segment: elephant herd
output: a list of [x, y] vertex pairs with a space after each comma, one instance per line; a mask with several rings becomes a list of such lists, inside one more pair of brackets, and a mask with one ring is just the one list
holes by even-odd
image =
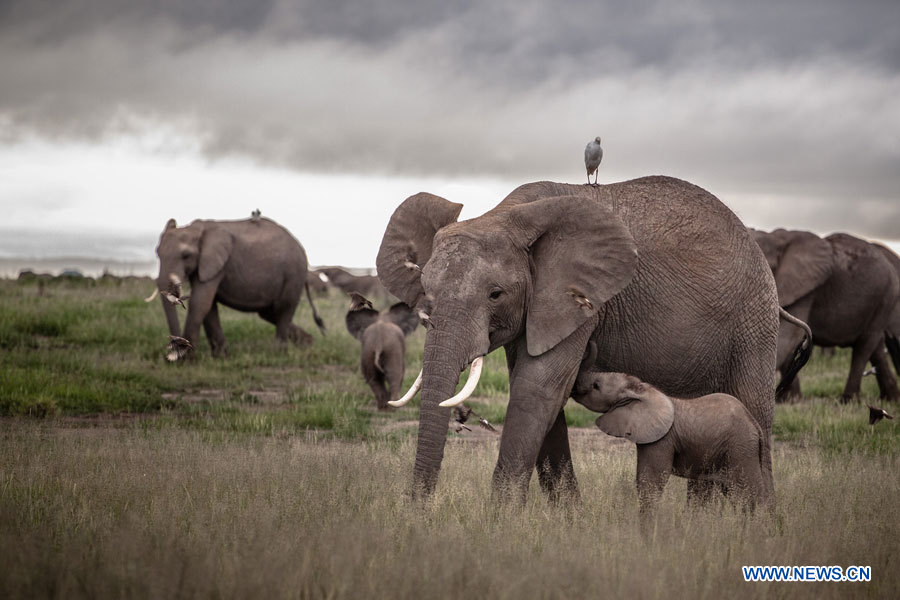
[[[276, 337], [306, 344], [312, 337], [290, 322], [304, 290], [312, 306], [312, 293], [323, 280], [354, 295], [346, 326], [361, 343], [361, 369], [381, 409], [404, 404], [418, 392], [421, 398], [411, 494], [422, 499], [434, 493], [443, 458], [451, 409], [474, 390], [484, 355], [504, 347], [509, 374], [509, 399], [492, 486], [496, 499], [523, 502], [533, 471], [550, 499], [578, 498], [577, 480], [572, 464], [564, 407], [569, 398], [604, 413], [597, 425], [639, 444], [639, 486], [643, 497], [670, 473], [689, 477], [689, 496], [698, 497], [711, 487], [773, 507], [772, 438], [777, 368], [795, 393], [799, 388], [795, 376], [815, 344], [853, 347], [853, 361], [844, 396], [856, 396], [866, 361], [875, 364], [883, 396], [896, 400], [897, 388], [882, 346], [896, 349], [900, 325], [900, 259], [888, 250], [840, 233], [823, 239], [803, 232], [749, 230], [716, 196], [683, 180], [658, 176], [599, 186], [538, 182], [517, 187], [493, 209], [473, 219], [457, 221], [462, 205], [425, 192], [402, 201], [389, 220], [376, 259], [378, 278], [346, 280], [340, 270], [309, 271], [304, 249], [285, 229], [265, 217], [232, 222], [196, 221], [183, 228], [169, 221], [156, 249], [161, 263], [157, 286], [162, 294], [174, 277], [190, 283], [191, 295], [183, 332], [172, 301], [162, 301], [171, 334], [195, 342], [202, 324], [215, 356], [226, 351], [216, 303], [256, 313], [276, 326]], [[422, 370], [413, 388], [399, 400], [406, 337], [420, 322], [426, 327]], [[364, 296], [390, 294], [401, 301], [382, 314]], [[699, 459], [711, 445], [727, 450], [720, 460]], [[471, 366], [472, 372], [463, 393], [455, 394], [461, 372]], [[651, 396], [658, 412], [635, 410]], [[689, 422], [702, 424], [691, 439]], [[649, 426], [654, 435], [637, 434]]]

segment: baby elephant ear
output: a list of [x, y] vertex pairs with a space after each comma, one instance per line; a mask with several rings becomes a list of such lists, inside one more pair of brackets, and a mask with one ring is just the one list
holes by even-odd
[[363, 307], [358, 309], [348, 311], [345, 320], [347, 329], [351, 335], [357, 339], [361, 339], [362, 334], [367, 328], [378, 320], [379, 312], [369, 307]]
[[414, 310], [406, 304], [402, 302], [398, 302], [391, 306], [387, 314], [387, 318], [401, 329], [406, 337], [409, 335], [419, 326], [419, 318]]
[[655, 442], [668, 433], [674, 421], [674, 407], [672, 401], [660, 391], [646, 384], [642, 384], [643, 389], [627, 391], [626, 397], [633, 399], [629, 403], [618, 406], [597, 419], [596, 424], [601, 430], [610, 435], [627, 439], [637, 444], [646, 444]]

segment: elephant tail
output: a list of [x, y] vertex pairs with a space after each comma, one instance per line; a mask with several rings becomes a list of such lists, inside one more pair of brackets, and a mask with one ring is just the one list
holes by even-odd
[[326, 329], [325, 324], [317, 312], [316, 308], [313, 302], [310, 291], [308, 282], [304, 284], [306, 292], [307, 297], [309, 302], [312, 309], [313, 315], [314, 320], [317, 326], [323, 335], [325, 335]]
[[885, 344], [893, 363], [894, 367], [898, 374], [900, 374], [900, 341], [897, 336], [890, 332], [885, 332]]
[[781, 394], [784, 390], [789, 389], [795, 378], [798, 373], [807, 362], [811, 356], [813, 348], [812, 339], [812, 333], [808, 325], [803, 321], [795, 317], [779, 306], [779, 316], [788, 322], [804, 330], [804, 338], [795, 349], [788, 365], [782, 372], [782, 377], [776, 388], [776, 394]]

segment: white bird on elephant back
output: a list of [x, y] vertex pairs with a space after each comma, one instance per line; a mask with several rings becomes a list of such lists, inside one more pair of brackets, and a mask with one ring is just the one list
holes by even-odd
[[593, 173], [595, 177], [593, 185], [597, 185], [598, 169], [603, 157], [603, 151], [601, 145], [601, 138], [598, 136], [586, 145], [584, 156], [588, 180], [588, 184], [591, 185], [590, 177]]

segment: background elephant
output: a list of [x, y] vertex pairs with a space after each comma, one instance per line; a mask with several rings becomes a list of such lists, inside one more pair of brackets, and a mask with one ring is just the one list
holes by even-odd
[[361, 371], [366, 382], [374, 392], [377, 408], [381, 410], [389, 410], [388, 402], [399, 398], [405, 367], [405, 337], [414, 331], [419, 323], [419, 319], [411, 308], [402, 302], [395, 304], [382, 314], [372, 308], [371, 303], [359, 294], [354, 294], [353, 304], [346, 316], [346, 326], [351, 335], [361, 342]]
[[347, 294], [355, 292], [367, 297], [372, 298], [389, 299], [388, 291], [384, 287], [378, 277], [370, 275], [356, 275], [340, 267], [323, 267], [317, 270], [317, 272], [325, 275], [329, 284]]
[[[307, 280], [307, 258], [303, 247], [288, 231], [268, 218], [233, 221], [194, 220], [189, 226], [177, 227], [175, 219], [170, 219], [162, 232], [157, 250], [160, 268], [157, 284], [171, 335], [180, 335], [195, 345], [202, 324], [214, 355], [219, 356], [226, 353], [226, 344], [218, 314], [217, 302], [240, 311], [256, 312], [265, 320], [276, 325], [276, 338], [307, 344], [311, 339], [310, 335], [291, 322]], [[190, 300], [182, 334], [175, 305], [166, 300], [164, 292], [170, 284], [172, 274], [181, 281], [190, 283]], [[307, 287], [307, 293], [317, 326], [324, 332], [324, 324], [316, 312]]]
[[310, 292], [318, 296], [326, 296], [328, 293], [329, 287], [325, 280], [322, 279], [319, 272], [315, 270], [309, 270], [307, 274], [307, 282]]
[[[898, 300], [890, 314], [886, 328], [885, 335], [885, 342], [896, 371], [900, 376], [900, 300]], [[873, 244], [887, 259], [891, 264], [900, 280], [900, 257], [890, 249], [878, 244]]]
[[[770, 233], [755, 231], [754, 235], [774, 274], [780, 305], [796, 317], [808, 323], [815, 343], [824, 346], [852, 347], [851, 367], [842, 397], [844, 402], [858, 396], [865, 363], [871, 360], [876, 369], [881, 396], [893, 401], [899, 398], [896, 379], [890, 369], [883, 348], [884, 333], [900, 296], [900, 280], [893, 266], [880, 250], [868, 242], [844, 233], [836, 233], [823, 238], [809, 232], [778, 229]], [[782, 372], [797, 339], [797, 328], [782, 326], [779, 336], [777, 363]], [[794, 384], [791, 392], [799, 395], [799, 385]]]
[[728, 394], [712, 394], [688, 400], [671, 397], [630, 375], [586, 369], [578, 374], [572, 398], [590, 410], [604, 414], [596, 420], [597, 426], [607, 434], [627, 439], [637, 445], [637, 468], [636, 481], [642, 512], [646, 512], [656, 504], [671, 474], [689, 479], [691, 484], [706, 494], [717, 489], [739, 501], [753, 505], [757, 502], [768, 500], [763, 480], [761, 457], [763, 438], [761, 429], [747, 409], [739, 400]]
[[595, 366], [601, 370], [629, 372], [672, 396], [689, 397], [724, 391], [741, 399], [764, 431], [764, 473], [768, 494], [773, 494], [770, 447], [775, 391], [774, 371], [779, 309], [773, 278], [761, 252], [742, 222], [713, 195], [689, 183], [668, 177], [649, 177], [610, 185], [588, 186], [540, 182], [520, 186], [490, 212], [471, 220], [455, 222], [462, 206], [424, 192], [409, 198], [398, 207], [387, 226], [377, 259], [378, 274], [389, 291], [420, 311], [428, 326], [424, 351], [421, 409], [414, 472], [414, 495], [433, 492], [443, 456], [450, 410], [437, 405], [453, 395], [461, 372], [474, 359], [504, 346], [510, 374], [510, 396], [493, 483], [496, 496], [524, 498], [532, 472], [537, 465], [541, 487], [555, 500], [563, 490], [577, 493], [563, 410], [590, 338], [600, 348]]

